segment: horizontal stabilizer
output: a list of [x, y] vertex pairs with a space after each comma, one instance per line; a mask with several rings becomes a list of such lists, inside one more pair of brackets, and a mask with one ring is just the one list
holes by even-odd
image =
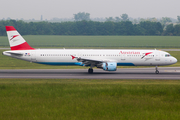
[[3, 55], [11, 56], [15, 56], [19, 57], [23, 56], [23, 53], [12, 52], [10, 51], [7, 51], [3, 52]]

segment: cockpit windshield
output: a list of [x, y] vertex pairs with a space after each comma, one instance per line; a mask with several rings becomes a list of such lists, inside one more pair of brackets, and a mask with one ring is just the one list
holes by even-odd
[[172, 55], [168, 54], [165, 54], [165, 57], [170, 57]]

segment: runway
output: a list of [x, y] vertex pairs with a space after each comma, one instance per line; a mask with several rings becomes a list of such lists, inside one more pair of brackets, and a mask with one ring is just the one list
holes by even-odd
[[0, 70], [0, 78], [30, 78], [34, 79], [35, 78], [58, 79], [170, 79], [174, 80], [176, 79], [180, 80], [180, 67], [159, 67], [160, 74], [155, 74], [155, 68], [128, 68], [116, 69], [118, 70], [114, 72], [110, 72], [104, 71], [100, 69], [94, 69], [94, 73], [92, 74], [88, 74], [87, 71], [89, 70], [85, 69], [33, 69], [7, 70]]

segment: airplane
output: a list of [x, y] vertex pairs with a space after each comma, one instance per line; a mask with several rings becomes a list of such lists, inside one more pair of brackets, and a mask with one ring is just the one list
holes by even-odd
[[3, 54], [10, 57], [19, 59], [35, 63], [50, 65], [68, 65], [72, 66], [73, 65], [84, 66], [89, 67], [88, 72], [89, 73], [93, 73], [93, 68], [96, 67], [104, 70], [105, 71], [115, 71], [117, 70], [117, 66], [155, 66], [155, 74], [159, 74], [158, 66], [175, 64], [178, 60], [167, 52], [158, 50], [147, 50], [125, 49], [36, 49], [31, 47], [19, 33], [13, 26], [6, 26], [6, 30], [11, 50], [9, 51], [4, 51]]

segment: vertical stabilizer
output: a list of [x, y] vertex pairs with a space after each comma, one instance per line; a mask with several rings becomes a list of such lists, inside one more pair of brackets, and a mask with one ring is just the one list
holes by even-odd
[[30, 46], [29, 45], [24, 39], [13, 26], [6, 26], [6, 29], [9, 42], [11, 50], [33, 50], [35, 49]]

